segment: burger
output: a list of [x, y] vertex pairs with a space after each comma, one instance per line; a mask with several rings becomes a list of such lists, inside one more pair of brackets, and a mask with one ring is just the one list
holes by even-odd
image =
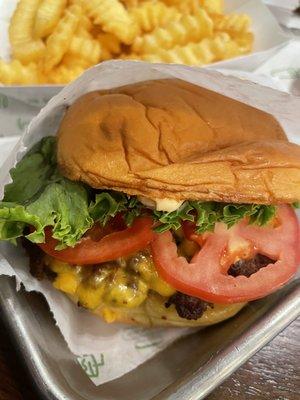
[[146, 325], [202, 326], [216, 323], [233, 316], [249, 302], [266, 296], [280, 288], [295, 275], [299, 258], [299, 227], [294, 208], [300, 197], [300, 147], [289, 142], [279, 123], [269, 114], [206, 89], [178, 80], [169, 79], [143, 82], [110, 90], [90, 92], [79, 98], [67, 108], [55, 136], [45, 137], [31, 148], [11, 172], [12, 183], [6, 185], [3, 199], [0, 205], [0, 239], [22, 244], [28, 254], [30, 270], [34, 278], [50, 280], [54, 288], [64, 293], [80, 307], [84, 307], [108, 322], [124, 322]]

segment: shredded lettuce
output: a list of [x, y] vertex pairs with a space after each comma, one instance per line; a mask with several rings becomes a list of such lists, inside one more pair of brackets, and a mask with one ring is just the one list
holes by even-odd
[[[17, 238], [24, 235], [34, 243], [40, 243], [45, 241], [44, 230], [46, 226], [51, 226], [53, 235], [59, 242], [57, 249], [74, 246], [88, 229], [97, 221], [103, 226], [121, 212], [127, 225], [131, 225], [136, 217], [146, 212], [151, 213], [156, 224], [155, 231], [160, 232], [179, 229], [183, 221], [195, 222], [197, 234], [213, 230], [216, 222], [224, 222], [229, 228], [246, 216], [251, 223], [261, 226], [267, 224], [275, 215], [276, 207], [271, 205], [245, 204], [231, 204], [215, 202], [185, 201], [180, 208], [172, 212], [159, 211], [146, 209], [137, 197], [114, 191], [96, 191], [79, 182], [73, 182], [63, 177], [57, 168], [56, 155], [56, 139], [52, 137], [47, 137], [38, 142], [11, 171], [12, 183], [6, 185], [3, 200], [0, 204], [0, 240], [8, 240], [15, 242]], [[29, 230], [29, 226], [35, 228]]]

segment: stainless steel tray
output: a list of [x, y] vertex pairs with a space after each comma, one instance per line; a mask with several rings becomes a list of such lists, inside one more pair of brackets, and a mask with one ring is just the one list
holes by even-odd
[[65, 342], [54, 322], [47, 305], [42, 296], [35, 293], [16, 292], [13, 278], [0, 277], [0, 300], [1, 312], [34, 381], [38, 392], [42, 398], [54, 400], [114, 400], [118, 399], [127, 400], [194, 400], [202, 399], [224, 380], [236, 369], [291, 322], [300, 314], [300, 293], [299, 280], [293, 282], [277, 293], [265, 299], [251, 303], [236, 317], [216, 326], [210, 327], [178, 341], [141, 366], [121, 378], [98, 387], [94, 386], [85, 375], [78, 364], [74, 355], [69, 351]]

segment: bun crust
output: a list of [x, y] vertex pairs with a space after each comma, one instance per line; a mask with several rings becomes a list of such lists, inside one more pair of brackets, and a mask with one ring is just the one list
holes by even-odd
[[[150, 293], [145, 301], [141, 306], [133, 308], [115, 307], [100, 306], [92, 312], [105, 320], [105, 312], [108, 311], [114, 315], [114, 322], [142, 325], [146, 327], [163, 326], [191, 327], [206, 326], [212, 325], [223, 321], [232, 317], [238, 313], [247, 303], [227, 304], [226, 305], [214, 304], [214, 308], [208, 308], [201, 317], [196, 320], [189, 320], [179, 317], [173, 304], [168, 310], [164, 305], [166, 299], [154, 293]], [[71, 299], [77, 303], [76, 299], [71, 297]]]
[[140, 195], [150, 198], [167, 198], [179, 200], [192, 199], [207, 201], [258, 203], [272, 204], [281, 203], [290, 203], [300, 199], [300, 147], [288, 141], [279, 123], [270, 115], [254, 108], [203, 88], [178, 80], [159, 80], [144, 82], [107, 91], [98, 91], [89, 93], [81, 97], [67, 110], [58, 132], [58, 161], [63, 174], [72, 180], [83, 181], [95, 188], [103, 188], [121, 191], [134, 195]]

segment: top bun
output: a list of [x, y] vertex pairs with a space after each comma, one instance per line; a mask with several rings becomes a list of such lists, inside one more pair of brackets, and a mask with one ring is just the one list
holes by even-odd
[[58, 132], [58, 162], [63, 174], [71, 180], [83, 181], [95, 188], [103, 188], [121, 191], [133, 195], [141, 195], [152, 199], [167, 198], [178, 200], [193, 199], [205, 201], [215, 201], [241, 203], [290, 203], [300, 199], [300, 147], [288, 142], [285, 133], [279, 124], [271, 115], [237, 101], [200, 87], [178, 80], [159, 80], [144, 82], [111, 90], [91, 92], [81, 97], [67, 110]]

